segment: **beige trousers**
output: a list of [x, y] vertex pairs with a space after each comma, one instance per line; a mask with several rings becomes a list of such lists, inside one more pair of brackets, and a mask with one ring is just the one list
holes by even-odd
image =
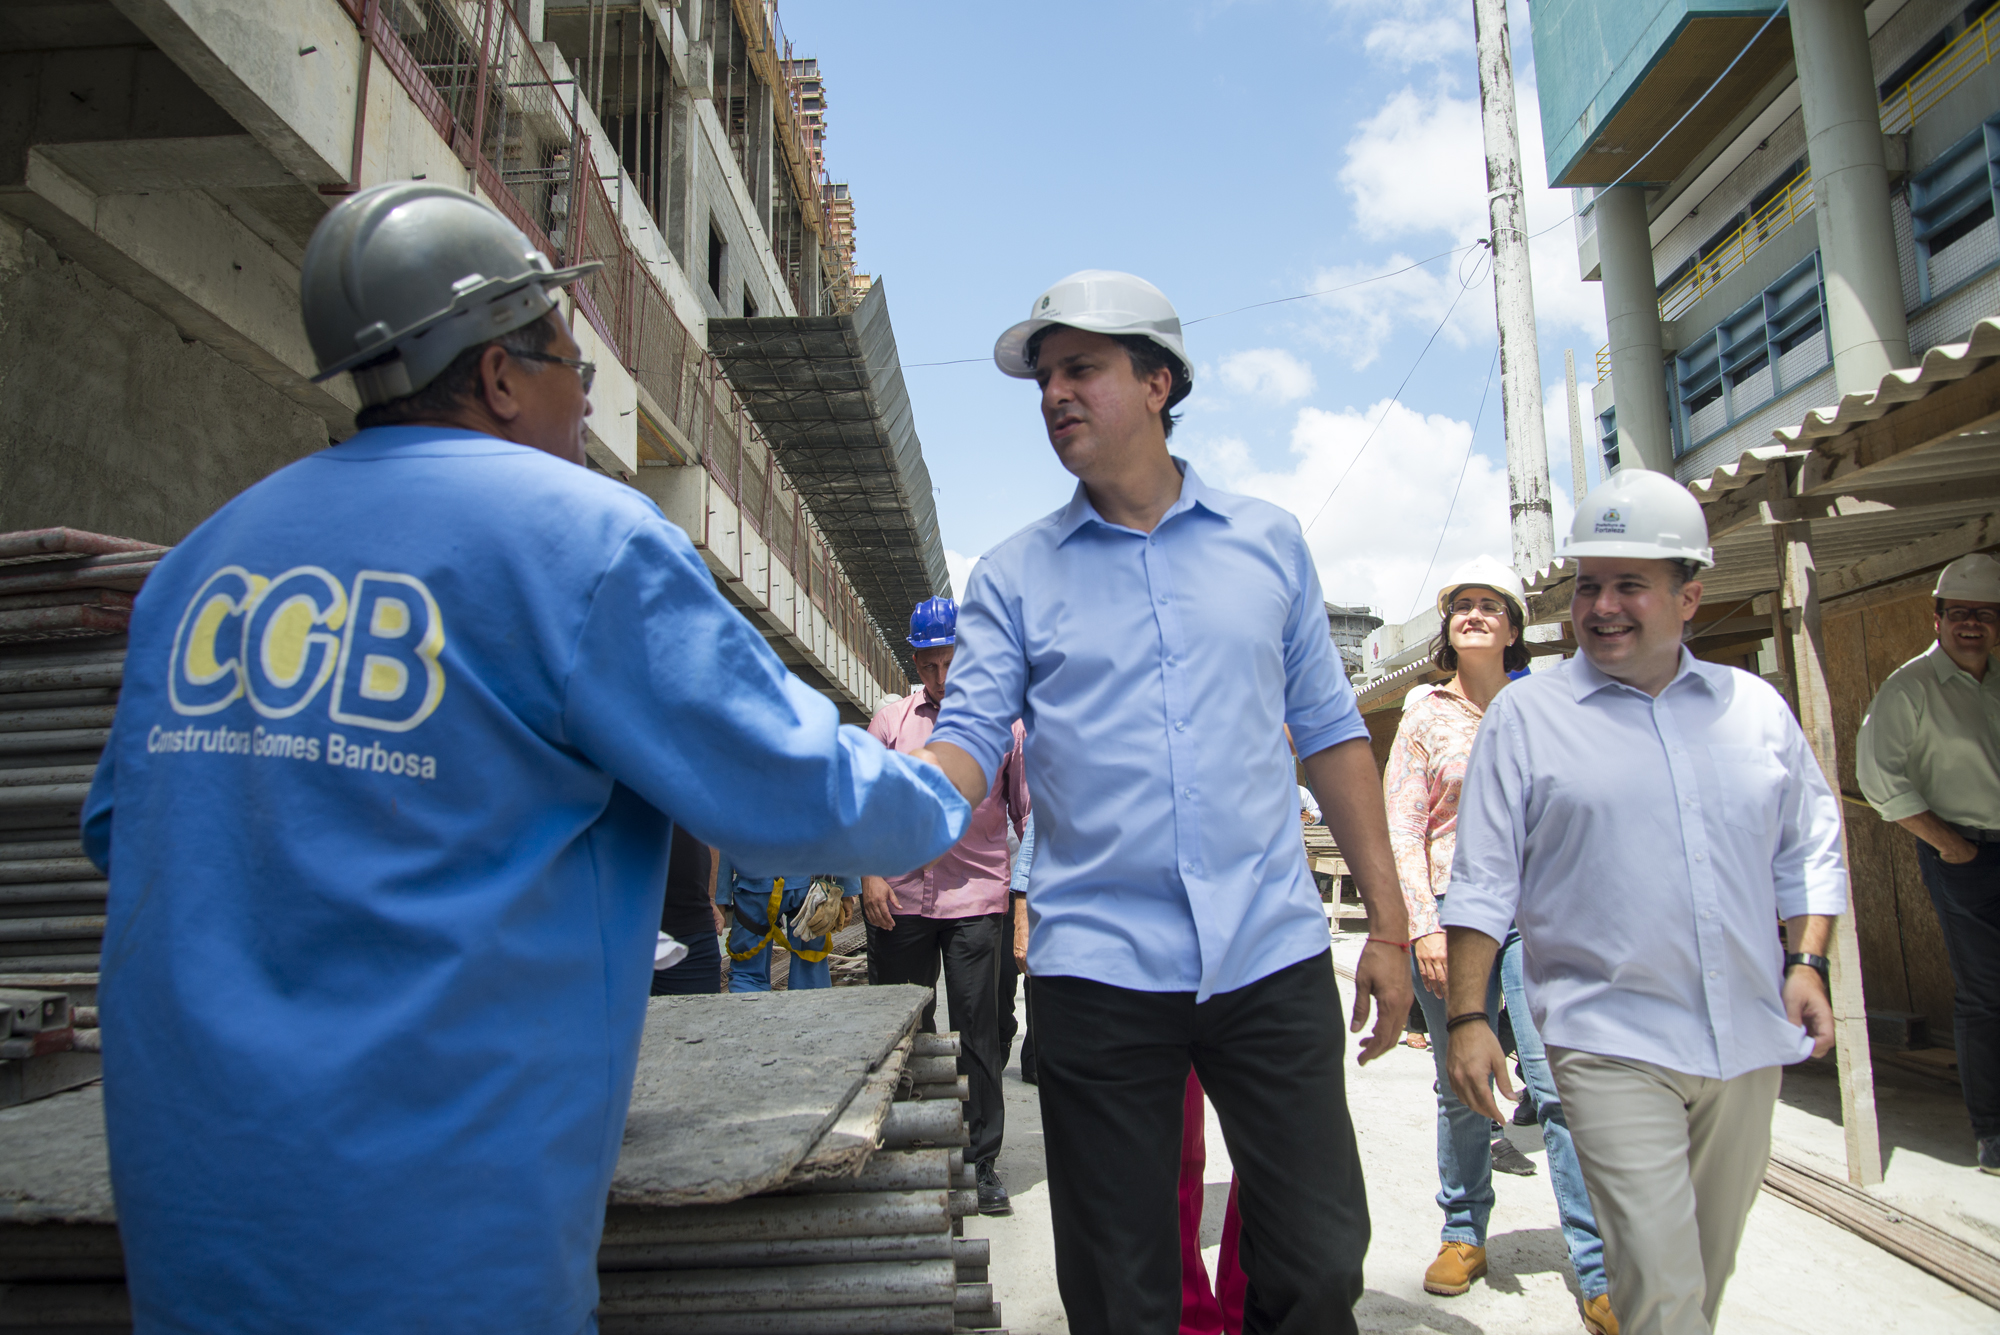
[[1603, 1240], [1611, 1302], [1623, 1335], [1709, 1335], [1769, 1158], [1772, 1115], [1782, 1076], [1779, 1066], [1756, 1070], [1726, 1081], [1693, 1076], [1636, 1060], [1600, 1056], [1551, 1046], [1548, 1055]]

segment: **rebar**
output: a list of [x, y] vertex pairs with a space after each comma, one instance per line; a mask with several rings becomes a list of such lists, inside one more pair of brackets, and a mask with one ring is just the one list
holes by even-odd
[[956, 1329], [953, 1307], [949, 1304], [926, 1306], [858, 1308], [822, 1312], [802, 1311], [735, 1313], [688, 1313], [624, 1316], [600, 1320], [599, 1329], [607, 1335], [949, 1335]]
[[606, 1245], [600, 1248], [597, 1265], [600, 1271], [690, 1270], [774, 1267], [877, 1261], [951, 1260], [955, 1266], [965, 1266], [954, 1249], [961, 1243], [944, 1232], [923, 1234], [837, 1238], [761, 1239], [737, 1242], [699, 1242], [652, 1245]]
[[892, 1105], [882, 1127], [882, 1140], [885, 1148], [894, 1149], [910, 1148], [918, 1145], [945, 1146], [964, 1146], [970, 1143], [961, 1105], [955, 1100], [940, 1099], [898, 1102]]
[[914, 1037], [912, 1053], [912, 1059], [928, 1057], [956, 1057], [960, 1055], [960, 1045], [958, 1033], [952, 1032], [940, 1034], [917, 1033]]
[[606, 1212], [605, 1243], [623, 1245], [918, 1234], [945, 1232], [951, 1215], [944, 1191], [839, 1193], [815, 1196], [755, 1197], [724, 1205], [659, 1208], [617, 1206]]
[[946, 1149], [917, 1149], [913, 1150], [880, 1150], [872, 1154], [858, 1173], [852, 1176], [824, 1178], [785, 1188], [786, 1195], [818, 1195], [881, 1191], [946, 1190], [953, 1184]]

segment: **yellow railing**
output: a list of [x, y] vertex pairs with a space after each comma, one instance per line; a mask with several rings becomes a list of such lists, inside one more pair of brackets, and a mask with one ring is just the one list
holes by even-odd
[[1612, 359], [1608, 344], [1598, 350], [1595, 358], [1598, 380], [1601, 382], [1610, 378], [1612, 373]]
[[1813, 188], [1809, 170], [1803, 171], [1696, 265], [1659, 299], [1660, 319], [1673, 320], [1693, 306], [1705, 293], [1738, 268], [1767, 241], [1794, 222], [1809, 216], [1813, 200]]
[[1881, 121], [1884, 132], [1895, 133], [1909, 130], [1919, 118], [1978, 71], [1991, 63], [2000, 51], [2000, 31], [1995, 31], [1995, 13], [1991, 10], [1969, 26], [1881, 103]]

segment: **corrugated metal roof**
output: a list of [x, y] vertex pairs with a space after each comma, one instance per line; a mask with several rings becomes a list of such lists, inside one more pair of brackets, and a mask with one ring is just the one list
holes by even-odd
[[2000, 318], [1987, 318], [1975, 324], [1968, 339], [1960, 343], [1938, 345], [1928, 350], [1917, 367], [1892, 371], [1882, 377], [1876, 390], [1845, 395], [1836, 406], [1810, 410], [1799, 426], [1777, 429], [1773, 434], [1788, 447], [1840, 435], [1860, 423], [1876, 420], [1900, 405], [1920, 399], [1942, 385], [1968, 376], [2000, 355]]
[[951, 592], [929, 475], [913, 420], [886, 303], [885, 285], [879, 282], [851, 316], [710, 320], [709, 347], [770, 441], [787, 475], [809, 508], [859, 596], [910, 668], [901, 630], [916, 603]]

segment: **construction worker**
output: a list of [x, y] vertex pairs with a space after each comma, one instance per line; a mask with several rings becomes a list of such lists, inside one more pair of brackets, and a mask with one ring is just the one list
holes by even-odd
[[[952, 1026], [961, 1036], [956, 1068], [968, 1080], [968, 1162], [974, 1165], [981, 1214], [1006, 1214], [1012, 1209], [996, 1163], [1004, 1140], [1005, 1103], [1001, 1080], [1006, 1058], [999, 1017], [1000, 959], [1008, 944], [1009, 880], [1008, 830], [1022, 837], [1031, 810], [1021, 749], [1024, 732], [1017, 719], [993, 788], [977, 805], [963, 838], [939, 861], [899, 878], [868, 877], [864, 882], [864, 911], [868, 924], [868, 963], [870, 983], [912, 983], [935, 988], [942, 969]], [[955, 653], [958, 606], [952, 598], [932, 597], [913, 608], [908, 639], [921, 682], [920, 689], [883, 706], [870, 722], [868, 731], [885, 745], [903, 752], [918, 752], [931, 736]], [[925, 1032], [935, 1029], [935, 1004], [923, 1013]]]
[[[1694, 659], [1681, 638], [1700, 603], [1699, 569], [1714, 564], [1702, 509], [1685, 488], [1660, 473], [1627, 468], [1585, 496], [1562, 556], [1577, 565], [1569, 615], [1581, 652], [1558, 667], [1514, 682], [1488, 704], [1465, 768], [1443, 923], [1448, 937], [1448, 1075], [1460, 1101], [1498, 1121], [1493, 1085], [1512, 1095], [1487, 1001], [1494, 962], [1511, 924], [1521, 935], [1527, 1001], [1543, 1039], [1604, 1244], [1611, 1305], [1625, 1335], [1708, 1335], [1769, 1156], [1772, 1114], [1784, 1065], [1827, 1052], [1833, 1041], [1832, 1014], [1822, 973], [1833, 917], [1847, 906], [1839, 805], [1784, 698], [1756, 675]], [[1773, 924], [1782, 917], [1789, 946], [1781, 950]]]
[[[759, 877], [744, 870], [725, 852], [718, 866], [718, 892], [731, 898], [733, 910], [727, 948], [730, 960], [729, 991], [735, 993], [772, 991], [770, 971], [773, 946], [782, 947], [791, 954], [786, 989], [797, 991], [831, 987], [831, 932], [838, 929], [839, 902], [862, 894], [858, 876], [814, 877], [808, 873]], [[791, 932], [803, 915], [817, 917], [796, 935]]]
[[1978, 552], [1955, 560], [1941, 571], [1934, 592], [1934, 644], [1891, 674], [1869, 706], [1857, 739], [1857, 774], [1862, 791], [1884, 821], [1895, 821], [1916, 838], [1919, 869], [1939, 920], [1955, 985], [1953, 1028], [1963, 1095], [1971, 1120], [1979, 1169], [2000, 1175], [2000, 675], [1991, 658], [2000, 640], [2000, 559]]
[[1359, 1160], [1344, 1093], [1337, 992], [1323, 907], [1306, 862], [1286, 729], [1370, 911], [1374, 935], [1357, 961], [1354, 1031], [1380, 1003], [1363, 1061], [1393, 1049], [1412, 1000], [1403, 912], [1369, 739], [1327, 629], [1320, 586], [1297, 519], [1275, 505], [1214, 490], [1167, 448], [1172, 408], [1191, 391], [1192, 369], [1174, 307], [1155, 286], [1129, 274], [1085, 270], [1051, 286], [995, 346], [1001, 371], [1039, 383], [1043, 425], [1060, 461], [1080, 482], [1070, 503], [987, 552], [972, 573], [957, 625], [963, 651], [928, 749], [972, 801], [984, 797], [1025, 720], [1028, 781], [1038, 807], [1028, 963], [1058, 1280], [1071, 1331], [1172, 1335], [1181, 1315], [1177, 1189], [1189, 1066], [1218, 1110], [1241, 1189], [1246, 1331], [1353, 1331], [1369, 1225]]
[[84, 814], [85, 846], [111, 880], [102, 979], [106, 1132], [134, 1325], [140, 1330], [345, 1332], [484, 1329], [571, 1335], [593, 1324], [599, 1237], [634, 1074], [675, 824], [753, 866], [900, 872], [950, 847], [970, 810], [942, 776], [839, 724], [833, 703], [793, 677], [717, 587], [689, 540], [643, 494], [582, 466], [592, 371], [557, 310], [558, 291], [592, 266], [556, 269], [496, 210], [464, 192], [416, 180], [367, 189], [326, 214], [302, 257], [302, 309], [322, 378], [351, 373], [361, 431], [258, 482], [202, 524], [160, 562], [134, 612], [119, 711]]
[[[1490, 1121], [1455, 1097], [1448, 1082], [1447, 948], [1439, 911], [1447, 896], [1464, 768], [1487, 708], [1529, 660], [1525, 645], [1525, 589], [1516, 571], [1495, 557], [1479, 556], [1459, 567], [1436, 593], [1441, 626], [1433, 651], [1434, 666], [1453, 675], [1434, 686], [1419, 686], [1408, 695], [1383, 776], [1391, 839], [1411, 927], [1413, 976], [1436, 1063], [1438, 1202], [1444, 1217], [1439, 1250], [1422, 1280], [1428, 1293], [1461, 1295], [1489, 1271], [1485, 1245], [1495, 1194], [1491, 1177], [1499, 1157], [1489, 1135]], [[1563, 1110], [1522, 988], [1520, 935], [1510, 930], [1482, 1001], [1488, 1024], [1497, 1028], [1499, 1003], [1504, 994], [1523, 1074], [1534, 1097], [1564, 1235], [1583, 1301], [1583, 1322], [1590, 1335], [1619, 1335], [1607, 1293], [1602, 1246]], [[1503, 1134], [1498, 1144], [1527, 1163]]]

